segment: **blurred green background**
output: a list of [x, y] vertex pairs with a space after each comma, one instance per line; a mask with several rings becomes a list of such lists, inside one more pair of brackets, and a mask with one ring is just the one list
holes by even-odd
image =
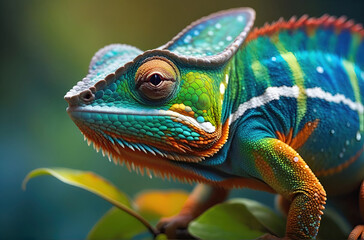
[[[358, 22], [364, 23], [364, 0], [350, 1], [314, 0], [298, 1], [272, 0], [232, 1], [228, 0], [218, 1], [207, 0], [201, 1], [186, 0], [182, 1], [82, 1], [68, 0], [58, 1], [36, 0], [22, 1], [0, 1], [1, 35], [1, 62], [0, 66], [1, 86], [0, 151], [1, 155], [0, 168], [0, 236], [4, 239], [83, 239], [96, 221], [110, 208], [110, 204], [87, 192], [64, 184], [50, 177], [42, 177], [31, 180], [26, 191], [22, 191], [21, 182], [28, 172], [39, 167], [53, 167], [58, 166], [93, 171], [110, 180], [131, 196], [145, 189], [183, 188], [189, 191], [193, 186], [139, 176], [111, 163], [85, 144], [82, 136], [65, 111], [67, 105], [63, 98], [64, 94], [78, 81], [86, 75], [89, 61], [98, 49], [110, 43], [126, 43], [145, 50], [155, 48], [165, 43], [191, 22], [212, 12], [233, 7], [249, 6], [257, 11], [256, 26], [262, 26], [266, 21], [270, 22], [282, 16], [288, 18], [293, 15], [301, 16], [306, 13], [312, 16], [320, 16], [325, 13], [338, 16], [346, 15]], [[272, 205], [272, 198], [269, 194], [253, 191], [233, 191], [233, 196], [247, 196], [265, 201]]]

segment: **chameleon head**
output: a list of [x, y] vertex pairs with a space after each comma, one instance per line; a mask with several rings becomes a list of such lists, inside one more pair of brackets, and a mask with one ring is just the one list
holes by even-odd
[[[148, 159], [152, 156], [157, 159], [165, 161], [175, 161], [198, 162], [216, 153], [226, 141], [228, 134], [228, 122], [224, 116], [223, 105], [228, 82], [226, 78], [228, 62], [239, 47], [243, 41], [254, 20], [254, 10], [243, 8], [218, 13], [194, 22], [168, 43], [160, 48], [143, 52], [132, 46], [117, 44], [107, 46], [96, 53], [90, 64], [88, 75], [68, 92], [65, 97], [69, 104], [68, 113], [89, 142], [94, 144], [95, 149], [100, 149], [117, 160], [134, 162], [141, 159]], [[232, 22], [241, 23], [235, 29], [230, 27]]]
[[[96, 68], [82, 82], [77, 84], [65, 97], [69, 104], [68, 112], [86, 138], [93, 142], [96, 148], [100, 148], [114, 155], [121, 155], [125, 148], [132, 149], [138, 154], [154, 153], [171, 160], [184, 161], [198, 161], [215, 153], [222, 145], [226, 139], [228, 127], [223, 127], [221, 121], [221, 105], [219, 88], [220, 76], [215, 74], [213, 70], [201, 70], [186, 65], [182, 68], [176, 67], [181, 63], [176, 63], [169, 55], [159, 51], [153, 51], [142, 54], [121, 69], [111, 73], [104, 73], [108, 66]], [[74, 93], [87, 82], [106, 74], [106, 77], [87, 89]], [[120, 57], [113, 57], [105, 62], [122, 61]], [[113, 52], [117, 47], [121, 50], [126, 47], [121, 45], [114, 46]]]

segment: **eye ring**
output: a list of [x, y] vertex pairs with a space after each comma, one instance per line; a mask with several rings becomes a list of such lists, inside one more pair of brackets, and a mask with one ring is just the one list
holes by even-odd
[[145, 98], [149, 100], [164, 100], [171, 96], [175, 89], [179, 80], [179, 72], [176, 66], [170, 61], [164, 58], [160, 57], [153, 57], [143, 62], [139, 67], [135, 75], [135, 82], [136, 90]]

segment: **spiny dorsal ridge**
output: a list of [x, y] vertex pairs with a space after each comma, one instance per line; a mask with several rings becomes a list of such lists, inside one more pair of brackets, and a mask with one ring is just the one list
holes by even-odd
[[280, 31], [285, 30], [293, 30], [304, 27], [309, 28], [313, 28], [322, 27], [327, 28], [334, 27], [337, 32], [340, 32], [344, 30], [348, 30], [354, 33], [358, 34], [362, 37], [364, 37], [364, 30], [362, 24], [356, 24], [352, 19], [348, 20], [346, 16], [342, 16], [338, 18], [327, 14], [325, 14], [318, 18], [311, 17], [311, 18], [306, 15], [301, 16], [297, 21], [296, 16], [291, 17], [287, 22], [281, 18], [277, 21], [270, 24], [265, 23], [263, 27], [259, 28], [255, 28], [247, 37], [246, 42], [253, 40], [260, 36], [265, 35], [271, 35]]

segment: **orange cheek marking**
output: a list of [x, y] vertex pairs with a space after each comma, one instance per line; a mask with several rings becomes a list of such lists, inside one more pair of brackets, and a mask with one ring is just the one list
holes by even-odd
[[208, 138], [203, 141], [202, 140], [202, 144], [206, 144], [210, 145], [212, 143], [211, 147], [205, 150], [199, 151], [196, 153], [200, 156], [211, 156], [214, 154], [224, 145], [228, 138], [229, 130], [229, 119], [227, 119], [224, 124], [225, 125], [220, 125], [216, 131], [208, 136]]
[[[186, 141], [181, 139], [177, 141], [172, 138], [170, 140], [180, 146], [184, 145], [178, 144], [183, 142], [188, 144], [188, 149], [187, 153], [191, 153], [191, 152], [195, 155], [199, 156], [204, 157], [212, 156], [214, 154], [224, 145], [227, 140], [229, 132], [229, 119], [227, 119], [223, 125], [218, 125], [216, 131], [212, 133], [208, 133], [200, 129], [193, 125], [186, 122], [184, 124], [196, 132], [200, 134], [199, 141]], [[174, 121], [179, 122], [176, 118]]]
[[317, 127], [319, 122], [318, 118], [315, 121], [306, 123], [303, 128], [299, 131], [295, 137], [293, 137], [293, 131], [292, 127], [287, 135], [285, 135], [277, 130], [276, 134], [278, 139], [292, 147], [295, 150], [299, 148], [306, 142], [309, 137]]

